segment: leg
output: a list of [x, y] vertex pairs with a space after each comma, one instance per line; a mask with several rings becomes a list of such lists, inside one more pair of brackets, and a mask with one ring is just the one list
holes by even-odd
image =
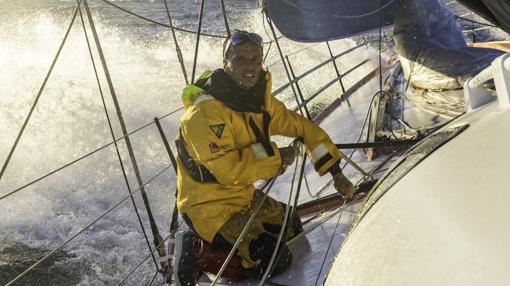
[[[255, 268], [259, 275], [263, 274], [268, 265], [276, 245], [278, 231], [280, 230], [284, 215], [284, 208], [281, 203], [269, 197], [267, 197], [244, 237], [238, 248], [237, 253], [242, 259], [242, 263], [245, 268]], [[263, 196], [262, 192], [256, 192], [252, 203], [246, 211], [240, 212], [235, 214], [225, 223], [216, 236], [214, 245], [218, 246], [231, 248], [239, 236], [259, 202], [260, 202]], [[291, 254], [284, 242], [280, 247], [278, 259], [275, 263], [273, 274], [277, 274], [283, 272], [291, 263]]]

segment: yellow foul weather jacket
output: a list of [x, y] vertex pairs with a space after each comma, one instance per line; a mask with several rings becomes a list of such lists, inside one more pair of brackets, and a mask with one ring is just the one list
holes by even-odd
[[[251, 202], [255, 188], [253, 184], [261, 179], [267, 180], [276, 175], [282, 162], [277, 145], [272, 141], [269, 146], [257, 141], [257, 134], [250, 125], [255, 124], [259, 130], [264, 130], [263, 114], [252, 112], [236, 112], [197, 86], [188, 84], [183, 93], [183, 101], [186, 111], [180, 119], [181, 123], [180, 140], [184, 143], [186, 151], [195, 164], [207, 169], [216, 179], [212, 182], [200, 182], [193, 178], [180, 157], [178, 159], [178, 193], [177, 204], [179, 211], [190, 219], [194, 229], [202, 238], [211, 243], [221, 226], [235, 213], [247, 208]], [[302, 137], [308, 153], [319, 175], [324, 175], [332, 165], [341, 159], [341, 155], [327, 134], [319, 127], [309, 120], [294, 112], [287, 109], [284, 104], [271, 95], [271, 74], [266, 72], [265, 77], [264, 110], [270, 117], [268, 135], [280, 135], [294, 138]], [[210, 76], [211, 72], [207, 71], [200, 78]]]

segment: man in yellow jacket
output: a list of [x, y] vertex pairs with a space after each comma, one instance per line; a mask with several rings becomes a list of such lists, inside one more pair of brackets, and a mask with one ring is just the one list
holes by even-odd
[[[256, 205], [262, 198], [261, 192], [256, 185], [262, 180], [268, 180], [294, 161], [298, 151], [292, 147], [279, 148], [271, 139], [271, 135], [280, 135], [294, 138], [301, 137], [316, 171], [321, 175], [329, 173], [333, 175], [335, 188], [351, 199], [354, 185], [342, 174], [339, 164], [341, 155], [327, 134], [311, 121], [288, 109], [271, 94], [271, 74], [262, 68], [262, 39], [256, 34], [238, 30], [233, 35], [225, 52], [223, 69], [205, 72], [195, 83], [186, 87], [183, 92], [184, 114], [181, 118], [181, 129], [177, 144], [179, 152], [178, 167], [178, 192], [177, 205], [186, 222], [201, 239], [216, 248], [231, 249]], [[276, 244], [276, 239], [283, 220], [285, 205], [268, 197], [237, 250], [243, 269], [255, 268], [259, 274], [264, 272]], [[277, 262], [276, 273], [285, 270], [290, 261], [290, 252], [283, 246], [281, 251], [289, 253], [283, 255], [287, 261]], [[292, 219], [291, 236], [300, 232], [300, 219]]]

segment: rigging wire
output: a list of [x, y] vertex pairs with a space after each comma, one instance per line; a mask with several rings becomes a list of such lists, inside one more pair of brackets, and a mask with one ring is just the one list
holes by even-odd
[[[286, 55], [289, 56], [295, 55], [311, 48], [320, 44], [322, 43], [316, 43], [311, 45], [310, 45], [306, 47], [295, 51], [288, 54]], [[280, 59], [278, 59], [276, 60], [267, 66], [268, 68], [271, 67], [280, 62], [282, 62], [282, 60]], [[271, 43], [270, 44], [275, 40], [272, 40], [267, 43]], [[281, 36], [277, 38], [279, 39], [283, 36]]]
[[[378, 94], [384, 94], [383, 90], [382, 69], [382, 28], [383, 24], [382, 19], [382, 13], [380, 13], [379, 16], [380, 23], [379, 28], [379, 91], [373, 96], [369, 106], [369, 109], [365, 117], [364, 123], [363, 123], [360, 134], [358, 138], [358, 142], [360, 141], [371, 110], [372, 104]], [[325, 254], [318, 274], [315, 283], [316, 286], [318, 283], [320, 278], [334, 238], [336, 234], [347, 200], [344, 200], [339, 216], [336, 223], [335, 228], [331, 237]], [[349, 158], [351, 158], [355, 151], [354, 149], [350, 154]], [[380, 10], [382, 10], [381, 4], [381, 0], [379, 0]], [[346, 166], [347, 162], [346, 162], [342, 169]], [[366, 179], [365, 175], [362, 180]]]
[[[131, 196], [131, 201], [135, 210], [136, 215], [146, 241], [148, 246], [150, 250], [152, 250], [147, 233], [144, 226], [134, 198], [131, 191], [131, 187], [128, 180], [125, 167], [120, 154], [119, 147], [115, 141], [115, 134], [105, 101], [103, 91], [101, 87], [101, 83], [99, 80], [99, 76], [97, 71], [96, 66], [89, 39], [85, 26], [85, 22], [81, 11], [81, 6], [78, 1], [78, 9], [80, 13], [81, 22], [83, 27], [83, 32], [85, 36], [87, 43], [87, 47], [89, 51], [91, 63], [94, 68], [94, 73], [96, 77], [97, 84], [99, 88], [99, 92], [108, 124], [112, 138], [114, 142], [115, 149], [122, 173], [123, 178], [129, 193]], [[154, 264], [158, 269], [158, 263], [155, 258], [152, 254], [152, 259], [154, 260]], [[90, 16], [87, 5], [87, 1], [85, 0], [84, 4], [87, 10], [87, 15]], [[89, 23], [92, 27], [91, 21], [89, 17]]]
[[344, 212], [347, 200], [345, 199], [341, 207], [335, 227], [332, 235], [329, 241], [327, 249], [320, 267], [319, 272], [314, 285], [317, 285], [321, 276], [325, 263], [332, 245], [333, 240], [336, 234], [343, 212]]
[[[128, 136], [125, 136], [121, 138], [116, 140], [116, 141], [114, 135], [113, 135], [113, 130], [110, 131], [112, 132], [112, 135], [114, 139], [114, 141], [111, 144], [114, 144], [117, 145], [116, 142], [121, 139]], [[98, 80], [98, 84], [99, 84], [99, 89], [101, 89], [101, 87], [99, 83], [99, 79], [97, 78], [97, 71], [96, 71], [96, 79]], [[271, 48], [271, 43], [272, 43], [272, 41], [268, 43], [270, 44], [269, 49]], [[81, 16], [81, 10], [80, 10], [80, 16]], [[90, 50], [90, 45], [89, 45], [89, 50]], [[94, 64], [94, 69], [96, 69]], [[103, 103], [104, 103], [104, 98], [103, 98]], [[92, 53], [91, 53], [91, 57], [92, 57]], [[166, 4], [166, 1], [165, 1], [165, 4]], [[176, 45], [177, 45], [177, 42], [176, 42]], [[92, 61], [93, 61], [93, 58], [92, 58]], [[101, 95], [102, 95], [102, 92], [101, 92]], [[107, 114], [107, 117], [108, 117], [108, 114]], [[111, 121], [108, 119], [108, 121]], [[118, 149], [117, 149], [117, 152], [118, 152]], [[198, 33], [199, 35], [200, 33]], [[83, 18], [82, 21], [83, 21]], [[198, 42], [197, 45], [198, 45]], [[106, 108], [106, 105], [105, 108]], [[110, 127], [111, 128], [111, 126]], [[135, 207], [136, 208], [136, 206]], [[85, 33], [86, 33], [86, 32]], [[142, 190], [143, 191], [143, 190]]]
[[177, 56], [179, 61], [186, 85], [189, 83], [187, 74], [181, 49], [180, 48], [176, 35], [174, 25], [173, 27], [172, 19], [167, 2], [167, 0], [163, 0], [165, 7], [166, 13], [169, 21], [169, 25], [171, 30], [172, 35], [175, 45]]
[[264, 202], [272, 188], [275, 182], [282, 170], [281, 165], [276, 174], [278, 174], [272, 178], [266, 187], [263, 197], [260, 200], [257, 205], [254, 209], [252, 214], [246, 223], [238, 238], [232, 247], [228, 255], [217, 274], [215, 278], [209, 286], [214, 286], [225, 270], [228, 264], [232, 258], [239, 245], [243, 239], [254, 220], [254, 219], [261, 209]]
[[[151, 254], [148, 254], [139, 261], [135, 266], [130, 269], [124, 277], [115, 284], [115, 286], [118, 286], [124, 283], [130, 276], [136, 272], [136, 270], [151, 257]], [[168, 240], [170, 236], [168, 236], [164, 238], [163, 241], [164, 242]], [[153, 279], [156, 277], [159, 272], [159, 269], [155, 274]], [[152, 250], [152, 254], [153, 253], [158, 249], [154, 248], [156, 249]], [[151, 281], [151, 283], [149, 285], [153, 283]]]
[[321, 17], [328, 17], [340, 19], [354, 19], [361, 18], [373, 15], [383, 10], [394, 2], [395, 2], [395, 0], [391, 0], [383, 6], [381, 6], [377, 9], [368, 12], [363, 14], [355, 15], [345, 15], [331, 14], [327, 14], [308, 8], [304, 7], [289, 0], [279, 0], [277, 1], [283, 2], [299, 10], [309, 12], [313, 14], [320, 14]]
[[[379, 19], [380, 20], [379, 31], [379, 56], [378, 54], [379, 62], [379, 91], [375, 93], [370, 102], [368, 111], [367, 111], [357, 142], [358, 143], [360, 142], [366, 125], [371, 112], [373, 102], [377, 96], [382, 96], [386, 94], [383, 90], [382, 69], [382, 16], [382, 12]], [[350, 153], [349, 157], [347, 158], [351, 159], [354, 154], [356, 150], [354, 148]], [[341, 169], [343, 170], [346, 167], [347, 163], [346, 161]], [[368, 141], [368, 135], [367, 137], [367, 143]]]
[[[269, 46], [265, 54], [263, 60], [264, 65], [268, 57], [270, 51], [272, 47], [272, 41], [271, 43], [270, 41]], [[266, 69], [270, 68], [268, 67], [270, 66], [266, 66]]]
[[[127, 195], [121, 200], [117, 203], [112, 206], [106, 211], [87, 225], [83, 227], [76, 233], [67, 239], [57, 247], [33, 264], [28, 268], [5, 285], [3, 286], [11, 286], [25, 276], [32, 270], [38, 266], [52, 256], [58, 251], [68, 244], [78, 236], [90, 228], [94, 225], [100, 220], [108, 214], [128, 200], [132, 195]], [[145, 182], [143, 186], [147, 185], [157, 178], [167, 170], [170, 168], [170, 164], [154, 176]], [[141, 189], [140, 187], [133, 191], [133, 195], [140, 191]]]
[[201, 0], [200, 12], [199, 13], [198, 25], [195, 49], [195, 50], [192, 73], [191, 77], [191, 81], [192, 85], [195, 81], [195, 78], [196, 68], [198, 57], [199, 45], [201, 33], [202, 24], [204, 8], [205, 0]]
[[[144, 20], [167, 28], [171, 28], [171, 25], [165, 24], [148, 18], [135, 13], [131, 11], [121, 7], [107, 0], [100, 0], [114, 7], [131, 15], [139, 18]], [[176, 27], [174, 27], [175, 30], [179, 30], [179, 31], [192, 34], [196, 34], [197, 32], [190, 30], [182, 28]], [[219, 35], [204, 33], [202, 33], [202, 35], [217, 38], [225, 38], [227, 37], [223, 35]]]
[[228, 21], [227, 14], [225, 6], [224, 0], [220, 0], [221, 7], [224, 20], [225, 27], [227, 34], [227, 40], [226, 38], [223, 44], [223, 51], [226, 51], [227, 46], [230, 38], [231, 38], [231, 32]]
[[[275, 40], [272, 39], [268, 31], [267, 30], [265, 18], [263, 10], [261, 13], [262, 19], [263, 28], [266, 35], [270, 40], [266, 42], [262, 43], [265, 45], [265, 44], [269, 44], [269, 46], [265, 56], [263, 60], [263, 63], [265, 63], [268, 57], [270, 49], [271, 49], [272, 45], [272, 44]], [[283, 38], [283, 34], [276, 38], [279, 39]], [[271, 67], [271, 65], [265, 67], [267, 67], [267, 68]], [[280, 60], [278, 62], [282, 60], [280, 58]]]
[[476, 24], [478, 24], [482, 26], [489, 27], [500, 28], [500, 26], [492, 24], [486, 23], [481, 22], [467, 18], [458, 15], [454, 15], [455, 18], [459, 19]]
[[78, 6], [74, 12], [70, 23], [63, 38], [55, 56], [45, 77], [36, 97], [24, 122], [17, 136], [13, 145], [10, 150], [8, 155], [0, 171], [0, 180], [1, 180], [5, 172], [15, 150], [21, 138], [37, 104], [41, 96], [43, 91], [56, 63], [65, 44], [72, 28], [78, 13]]
[[[125, 135], [112, 142], [106, 144], [78, 158], [36, 179], [1, 196], [0, 197], [0, 201], [28, 187], [34, 184], [71, 166], [78, 162], [79, 162], [101, 151], [125, 138]], [[134, 134], [145, 128], [154, 124], [154, 121], [146, 124], [128, 133], [128, 135]], [[161, 120], [183, 109], [182, 107], [180, 108], [160, 117]]]
[[[115, 92], [101, 47], [88, 4], [86, 0], [83, 2], [87, 15], [89, 23], [95, 42], [109, 88], [117, 113], [122, 130], [125, 136], [127, 132], [116, 96]], [[152, 249], [142, 220], [140, 216], [139, 211], [132, 193], [131, 189], [124, 165], [117, 143], [114, 143], [117, 156], [128, 192], [131, 196], [131, 200], [149, 250], [152, 251]], [[125, 141], [132, 163], [137, 180], [140, 187], [142, 196], [151, 224], [151, 229], [153, 226], [153, 218], [149, 208], [147, 199], [136, 161], [133, 152], [131, 144], [128, 136], [126, 136]], [[104, 98], [104, 97], [101, 91], [101, 96], [111, 135], [115, 142], [115, 136]], [[94, 63], [93, 56], [88, 37], [86, 36], [87, 43], [92, 61]], [[158, 269], [158, 264], [154, 254], [152, 256], [156, 269]], [[83, 17], [82, 22], [85, 33], [87, 35]], [[154, 240], [156, 241], [157, 237], [153, 229]], [[100, 79], [95, 68], [96, 79]], [[80, 16], [82, 16], [80, 5], [78, 7], [80, 12]], [[99, 80], [98, 85], [100, 86]]]
[[159, 272], [160, 271], [155, 271], [155, 272], [152, 278], [148, 284], [148, 286], [152, 286], [154, 281], [155, 281], [155, 279], [157, 276]]
[[[127, 273], [115, 286], [118, 286], [125, 282], [141, 265], [150, 258], [150, 254], [149, 254], [143, 258], [142, 259], [139, 263], [129, 270]], [[170, 239], [172, 239], [170, 235], [169, 235], [165, 237], [162, 242], [165, 242], [169, 240]], [[159, 270], [158, 270], [155, 275], [156, 277], [159, 272]], [[181, 226], [182, 222], [179, 224], [179, 228]], [[153, 252], [154, 252], [158, 249], [154, 249]]]
[[[303, 98], [302, 99], [304, 104], [305, 114], [300, 106], [300, 102], [298, 98], [298, 95], [295, 88], [294, 89], [293, 81], [289, 72], [289, 68], [292, 73], [292, 67], [290, 66], [290, 62], [289, 60], [289, 65], [287, 68], [287, 64], [285, 64], [283, 53], [278, 41], [278, 37], [277, 36], [273, 25], [269, 17], [270, 16], [266, 14], [266, 19], [272, 33], [274, 42], [275, 42], [280, 56], [286, 72], [287, 77], [289, 81], [294, 97], [299, 108], [300, 113], [304, 118], [306, 112], [306, 116], [309, 120], [313, 120], [312, 119], [309, 113], [305, 102]], [[299, 90], [299, 86], [297, 86], [297, 80], [295, 83]], [[308, 187], [308, 183], [306, 186]], [[288, 62], [288, 57], [287, 60]]]
[[[177, 204], [178, 198], [178, 186], [176, 186], [174, 193], [174, 204], [170, 222], [169, 233], [170, 242], [167, 245], [167, 254], [165, 258], [166, 264], [166, 269], [163, 269], [163, 273], [165, 277], [165, 282], [170, 283], [173, 278], [172, 260], [174, 260], [175, 246], [175, 235], [179, 228], [178, 217], [178, 208]], [[154, 121], [155, 122], [168, 155], [171, 162], [176, 176], [178, 176], [177, 162], [175, 156], [172, 151], [169, 143], [161, 125], [159, 119], [155, 118]]]
[[297, 203], [299, 196], [300, 192], [301, 184], [303, 178], [307, 156], [304, 153], [301, 165], [300, 174], [296, 191], [296, 193], [294, 196], [294, 200], [292, 203], [292, 196], [294, 192], [295, 177], [298, 165], [296, 161], [295, 167], [292, 178], [291, 184], [291, 188], [289, 193], [288, 202], [285, 209], [284, 219], [282, 223], [275, 247], [272, 254], [270, 261], [258, 285], [259, 286], [263, 286], [265, 282], [268, 278], [273, 269], [273, 265], [278, 255], [278, 260], [280, 259], [281, 253], [278, 252], [280, 248], [282, 240], [286, 244], [289, 228], [287, 227], [289, 224], [289, 219], [293, 220], [297, 207]]

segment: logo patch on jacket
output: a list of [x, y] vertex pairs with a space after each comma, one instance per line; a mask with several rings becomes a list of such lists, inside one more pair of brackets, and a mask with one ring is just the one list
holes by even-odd
[[211, 153], [215, 153], [221, 150], [220, 149], [215, 143], [210, 143], [209, 145]]
[[209, 127], [216, 136], [217, 136], [220, 140], [225, 127], [225, 124], [217, 124], [215, 125], [209, 125]]

